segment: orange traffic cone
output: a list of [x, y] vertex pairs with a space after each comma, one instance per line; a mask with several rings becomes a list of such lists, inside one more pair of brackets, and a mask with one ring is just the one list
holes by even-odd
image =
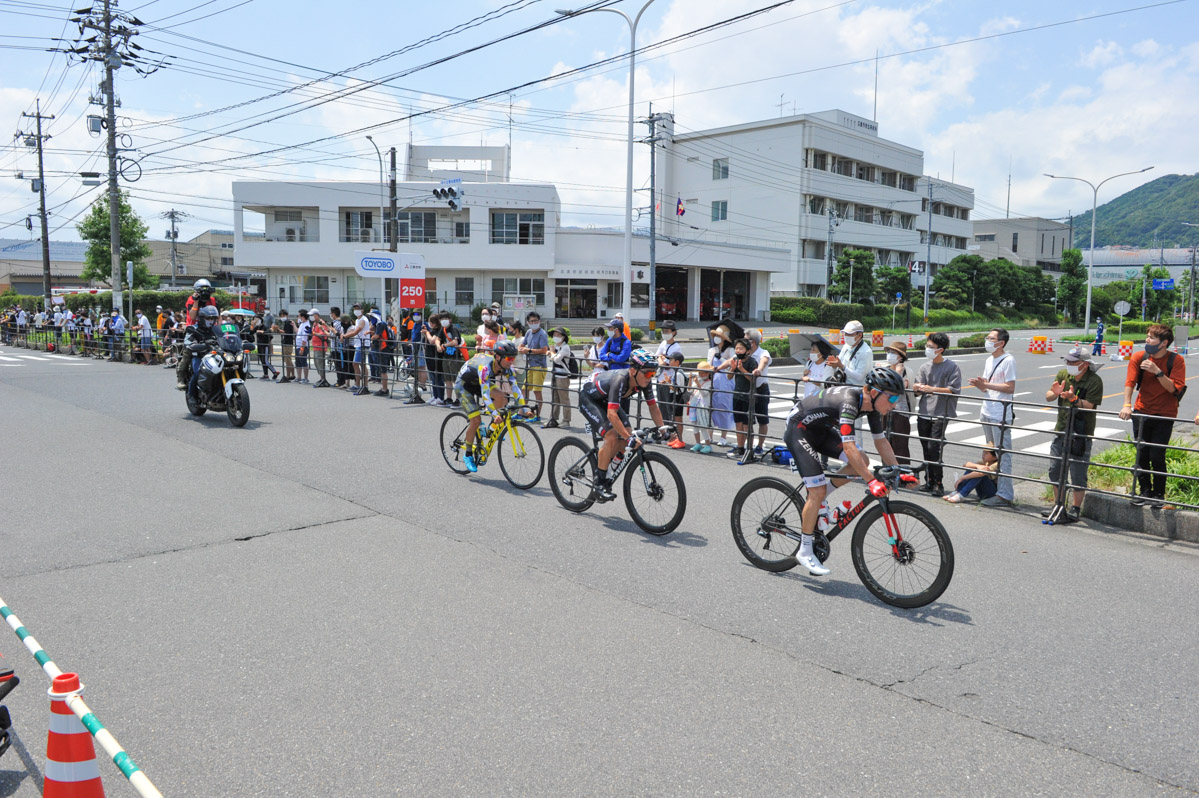
[[1106, 343], [1105, 343], [1103, 344], [1102, 345], [1101, 352], [1101, 356], [1107, 356], [1107, 352]]
[[1035, 345], [1034, 341], [1030, 338], [1029, 348], [1028, 349], [1028, 353], [1034, 353], [1035, 349]]
[[914, 344], [913, 343], [913, 336], [909, 333], [909, 337], [908, 346], [909, 350], [913, 348]]
[[105, 798], [92, 738], [79, 719], [67, 705], [66, 700], [70, 695], [82, 692], [83, 687], [77, 674], [67, 673], [54, 678], [49, 694], [51, 698], [51, 716], [48, 737], [43, 797], [48, 798]]
[[1048, 352], [1053, 354], [1054, 350], [1053, 339], [1050, 337], [1048, 340]]

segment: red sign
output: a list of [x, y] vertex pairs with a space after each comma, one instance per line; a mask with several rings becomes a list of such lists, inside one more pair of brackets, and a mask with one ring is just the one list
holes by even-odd
[[404, 308], [423, 308], [425, 304], [425, 278], [401, 278], [399, 282], [400, 288], [400, 300], [399, 307]]

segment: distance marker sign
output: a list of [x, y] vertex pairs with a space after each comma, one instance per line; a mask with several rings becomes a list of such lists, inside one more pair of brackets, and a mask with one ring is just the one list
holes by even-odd
[[424, 256], [416, 253], [394, 253], [386, 251], [356, 251], [355, 256], [355, 273], [364, 278], [399, 279], [399, 307], [404, 308], [422, 308], [425, 304], [425, 285], [426, 273]]

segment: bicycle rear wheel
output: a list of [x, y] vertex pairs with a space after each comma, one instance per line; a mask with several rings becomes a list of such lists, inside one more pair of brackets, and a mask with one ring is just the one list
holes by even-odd
[[[883, 602], [900, 608], [915, 608], [927, 605], [938, 598], [949, 585], [954, 570], [954, 554], [949, 535], [937, 518], [920, 506], [908, 502], [890, 501], [890, 514], [884, 515], [881, 505], [872, 506], [864, 513], [854, 529], [851, 544], [852, 560], [859, 577], [868, 590]], [[901, 540], [896, 544], [890, 543], [897, 533]]]
[[623, 488], [626, 507], [636, 524], [647, 533], [660, 536], [670, 533], [681, 523], [686, 511], [686, 493], [684, 481], [676, 465], [661, 453], [643, 450], [637, 463], [625, 469]]
[[791, 531], [797, 534], [802, 530], [802, 503], [793, 496], [793, 488], [782, 480], [766, 476], [750, 480], [738, 492], [732, 504], [731, 517], [731, 528], [736, 545], [746, 559], [757, 568], [773, 572], [792, 570], [798, 563], [795, 557], [801, 542], [787, 536], [784, 532]]
[[447, 464], [455, 473], [462, 474], [470, 473], [463, 459], [468, 452], [465, 442], [465, 435], [469, 422], [467, 415], [462, 412], [455, 412], [447, 415], [443, 421], [440, 431], [440, 445], [442, 454]]
[[575, 437], [566, 437], [557, 441], [551, 449], [548, 465], [549, 471], [548, 479], [552, 492], [561, 505], [568, 510], [577, 513], [582, 513], [594, 504], [593, 489], [593, 474], [590, 455], [591, 449], [583, 440]]
[[531, 425], [524, 421], [512, 419], [511, 430], [496, 444], [499, 449], [499, 463], [502, 471], [510, 483], [515, 487], [526, 490], [535, 486], [542, 476], [545, 464], [545, 454], [538, 435]]

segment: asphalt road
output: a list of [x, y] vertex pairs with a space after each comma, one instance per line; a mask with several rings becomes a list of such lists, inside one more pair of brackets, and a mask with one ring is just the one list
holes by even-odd
[[[459, 795], [1149, 795], [1199, 792], [1199, 681], [1194, 678], [1199, 639], [1198, 551], [1087, 526], [1046, 527], [1027, 514], [929, 502], [953, 536], [958, 569], [942, 600], [915, 612], [880, 605], [858, 582], [842, 541], [835, 542], [829, 577], [761, 573], [744, 562], [729, 537], [731, 495], [758, 467], [738, 468], [721, 458], [675, 453], [689, 488], [688, 514], [679, 530], [663, 539], [641, 535], [618, 502], [576, 517], [557, 506], [544, 483], [525, 493], [511, 489], [493, 465], [469, 479], [448, 473], [435, 446], [441, 411], [386, 399], [252, 382], [252, 422], [235, 431], [221, 415], [190, 419], [167, 371], [55, 357], [0, 368], [0, 433], [6, 457], [0, 488], [0, 593], [63, 669], [81, 672], [90, 705], [166, 796]], [[0, 796], [39, 796], [32, 768], [43, 764], [48, 682], [13, 634], [0, 643], [24, 683], [7, 699], [20, 741], [0, 762]], [[109, 796], [132, 794], [112, 764], [100, 762]]]

